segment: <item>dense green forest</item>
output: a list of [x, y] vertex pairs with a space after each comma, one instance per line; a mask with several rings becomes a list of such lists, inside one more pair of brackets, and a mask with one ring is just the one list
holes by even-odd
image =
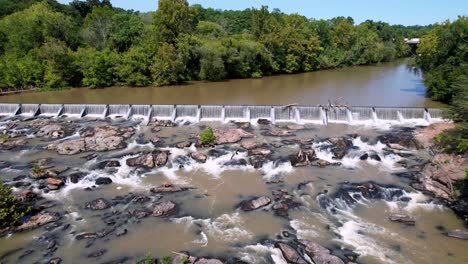
[[407, 27], [379, 22], [369, 21], [356, 25], [351, 17], [339, 17], [329, 20], [313, 20], [297, 14], [287, 15], [276, 9], [270, 11], [267, 7], [247, 9], [243, 11], [224, 11], [204, 8], [199, 5], [189, 6], [186, 0], [160, 0], [157, 12], [143, 13], [113, 8], [109, 0], [74, 1], [66, 6], [53, 0], [0, 0], [0, 89], [12, 89], [32, 87], [57, 88], [77, 86], [102, 87], [116, 85], [138, 86], [175, 84], [193, 80], [208, 80], [213, 81], [231, 78], [256, 78], [274, 74], [303, 72], [354, 65], [362, 65], [388, 61], [408, 55], [409, 49], [403, 42], [404, 37], [414, 37], [428, 32], [431, 27]]
[[440, 135], [438, 139], [441, 147], [447, 152], [464, 153], [468, 152], [468, 42], [468, 17], [459, 17], [457, 21], [451, 22], [448, 21], [435, 27], [423, 37], [417, 51], [419, 55], [416, 60], [417, 65], [423, 71], [425, 83], [428, 89], [428, 95], [433, 99], [447, 103], [451, 105], [449, 113], [449, 117], [457, 123], [457, 127]]

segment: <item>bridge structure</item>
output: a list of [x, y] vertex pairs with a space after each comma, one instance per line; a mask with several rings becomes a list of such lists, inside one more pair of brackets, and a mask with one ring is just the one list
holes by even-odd
[[96, 118], [100, 119], [113, 118], [123, 118], [127, 119], [136, 118], [144, 119], [147, 124], [153, 118], [173, 121], [188, 120], [192, 122], [213, 121], [225, 122], [233, 120], [240, 121], [249, 121], [259, 119], [267, 119], [273, 123], [282, 122], [327, 124], [332, 123], [346, 123], [350, 124], [369, 123], [390, 122], [403, 123], [411, 121], [424, 121], [430, 123], [442, 119], [442, 110], [434, 108], [399, 107], [352, 107], [295, 105], [291, 106], [259, 106], [237, 105], [129, 105], [83, 104], [0, 104], [0, 116], [6, 119], [19, 116], [28, 117], [41, 117], [64, 118], [68, 117], [83, 118]]

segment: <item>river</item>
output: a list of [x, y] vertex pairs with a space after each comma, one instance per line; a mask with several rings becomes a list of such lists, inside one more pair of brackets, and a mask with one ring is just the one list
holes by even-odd
[[69, 90], [49, 92], [26, 93], [0, 97], [0, 102], [15, 103], [77, 103], [100, 104], [202, 104], [281, 105], [293, 103], [308, 105], [328, 104], [328, 100], [354, 106], [368, 106], [437, 107], [442, 105], [425, 97], [426, 89], [422, 81], [421, 74], [413, 72], [408, 65], [408, 60], [404, 59], [377, 65], [351, 67], [298, 74], [270, 76], [259, 79], [248, 79], [230, 80], [219, 82], [192, 82], [184, 85], [160, 87], [113, 87], [101, 89], [75, 88]]

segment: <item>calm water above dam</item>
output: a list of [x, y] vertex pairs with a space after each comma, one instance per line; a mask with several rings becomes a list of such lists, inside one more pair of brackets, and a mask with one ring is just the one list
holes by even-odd
[[17, 103], [62, 103], [137, 104], [227, 104], [262, 105], [279, 105], [293, 103], [309, 105], [326, 104], [329, 100], [356, 106], [395, 106], [436, 107], [440, 105], [425, 97], [426, 89], [419, 74], [412, 72], [405, 59], [390, 63], [368, 66], [353, 67], [300, 74], [275, 76], [258, 79], [252, 79], [232, 80], [220, 82], [196, 82], [184, 85], [163, 87], [146, 87], [142, 88], [118, 87], [99, 89], [78, 88], [64, 91], [54, 92], [27, 93], [0, 97], [0, 102]]

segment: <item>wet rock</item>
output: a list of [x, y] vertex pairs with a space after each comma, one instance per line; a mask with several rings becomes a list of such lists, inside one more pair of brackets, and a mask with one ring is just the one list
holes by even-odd
[[306, 128], [302, 125], [294, 124], [289, 124], [288, 126], [287, 124], [287, 129], [292, 130], [302, 130]]
[[47, 178], [47, 183], [51, 185], [61, 186], [65, 184], [64, 183], [63, 180], [54, 178]]
[[192, 145], [192, 143], [188, 141], [184, 141], [186, 142], [183, 142], [176, 144], [176, 147], [181, 149], [188, 148]]
[[70, 182], [74, 183], [75, 184], [79, 182], [80, 180], [86, 176], [86, 173], [78, 172], [74, 173], [73, 173], [68, 176], [70, 180]]
[[154, 145], [159, 144], [157, 143], [161, 142], [161, 138], [155, 135], [152, 135], [150, 139], [150, 142]]
[[166, 201], [168, 202], [163, 202], [156, 205], [153, 210], [153, 215], [154, 217], [167, 216], [175, 214], [177, 210], [177, 205], [171, 201]]
[[289, 245], [285, 243], [280, 242], [276, 242], [278, 243], [275, 243], [275, 247], [281, 250], [283, 257], [289, 262], [287, 263], [300, 264], [308, 264], [308, 262], [304, 260], [304, 259], [296, 250], [296, 249]]
[[257, 123], [261, 125], [270, 125], [271, 123], [271, 121], [266, 119], [258, 119]]
[[[402, 128], [400, 129], [396, 129], [384, 135], [377, 136], [377, 140], [383, 143], [388, 145], [392, 144], [396, 144], [402, 146], [406, 148], [420, 148], [421, 144], [415, 139], [413, 133], [414, 129], [412, 128]], [[397, 145], [392, 145], [395, 146]]]
[[150, 214], [149, 213], [143, 210], [130, 210], [129, 212], [129, 216], [130, 215], [138, 219], [141, 219], [146, 217]]
[[18, 231], [24, 231], [34, 229], [44, 225], [47, 224], [58, 221], [61, 217], [62, 216], [58, 213], [48, 212], [42, 212], [38, 214], [33, 216], [29, 219], [29, 220], [18, 227], [15, 229]]
[[153, 155], [157, 155], [155, 156], [155, 160], [156, 166], [160, 167], [166, 165], [166, 164], [168, 160], [169, 152], [167, 151], [161, 151], [159, 152], [153, 152]]
[[50, 124], [44, 126], [37, 132], [37, 136], [42, 137], [55, 139], [64, 137], [66, 132], [65, 131], [65, 127], [61, 125], [57, 124]]
[[54, 191], [59, 189], [59, 186], [50, 184], [48, 184], [47, 187], [48, 189]]
[[262, 207], [266, 206], [271, 203], [271, 199], [270, 198], [266, 196], [263, 196], [249, 201], [245, 201], [241, 203], [241, 209], [245, 211], [250, 211], [258, 209]]
[[389, 149], [396, 150], [400, 151], [407, 150], [407, 148], [403, 146], [398, 144], [388, 143], [387, 146]]
[[297, 153], [295, 155], [291, 155], [289, 158], [290, 161], [292, 166], [296, 167], [300, 167], [309, 165], [311, 161], [317, 160], [315, 152], [313, 149], [309, 149], [311, 150], [301, 150]]
[[370, 158], [373, 160], [379, 161], [380, 163], [381, 159], [380, 156], [377, 154], [374, 153], [370, 155]]
[[38, 195], [31, 190], [25, 190], [20, 193], [19, 197], [21, 201], [30, 201], [34, 200], [37, 196]]
[[217, 259], [211, 259], [202, 258], [198, 259], [195, 263], [196, 264], [222, 264], [225, 263]]
[[407, 225], [415, 225], [415, 220], [414, 218], [407, 215], [395, 214], [393, 214], [389, 216], [389, 220], [395, 222], [399, 222], [403, 223]]
[[21, 147], [25, 146], [27, 144], [27, 140], [23, 139], [13, 140], [9, 139], [5, 141], [0, 141], [0, 150], [12, 150]]
[[468, 233], [467, 231], [459, 230], [461, 229], [458, 229], [454, 230], [447, 232], [447, 236], [464, 240], [468, 240]]
[[180, 252], [173, 258], [172, 263], [173, 264], [179, 264], [183, 263], [185, 264], [189, 264], [196, 263], [194, 262], [198, 259], [196, 257], [190, 256], [191, 255], [187, 252]]
[[137, 167], [154, 168], [155, 166], [155, 164], [153, 154], [148, 154], [133, 158], [131, 158], [126, 160], [126, 164], [131, 167]]
[[119, 229], [118, 229], [116, 233], [116, 236], [121, 237], [119, 236], [123, 236], [127, 234], [127, 229], [123, 228]]
[[85, 207], [86, 209], [97, 210], [103, 210], [109, 208], [111, 205], [111, 203], [105, 199], [103, 198], [98, 198], [86, 204]]
[[241, 139], [254, 137], [255, 136], [251, 133], [247, 132], [242, 129], [239, 128], [235, 129], [216, 129], [215, 128], [214, 133], [216, 140], [216, 144], [222, 144], [235, 143], [240, 141]]
[[333, 145], [331, 149], [331, 151], [336, 159], [342, 159], [353, 145], [351, 140], [349, 138], [343, 137], [332, 137], [334, 138], [329, 138], [328, 141]]
[[363, 154], [361, 157], [360, 155], [360, 160], [367, 160], [369, 158], [369, 154], [367, 153]]
[[249, 163], [256, 169], [257, 169], [261, 168], [266, 160], [264, 156], [260, 155], [256, 155], [254, 156], [250, 156], [249, 159]]
[[102, 250], [95, 251], [87, 255], [88, 258], [97, 258], [105, 254], [108, 251], [105, 249], [100, 249]]
[[271, 154], [272, 152], [271, 150], [262, 148], [257, 148], [255, 149], [254, 149], [250, 151], [249, 150], [249, 155], [257, 155], [266, 156]]
[[66, 155], [73, 155], [86, 151], [85, 143], [85, 139], [79, 138], [81, 139], [76, 139], [70, 140], [57, 144], [58, 145], [52, 144], [47, 146], [46, 149], [51, 150], [56, 150], [59, 154]]
[[90, 239], [94, 239], [98, 237], [98, 234], [96, 233], [80, 233], [82, 234], [78, 234], [75, 238], [77, 240]]
[[155, 121], [154, 119], [150, 125], [150, 126], [157, 129], [159, 127], [176, 127], [177, 125], [177, 124], [169, 120], [158, 120], [156, 119]]
[[203, 163], [205, 163], [207, 159], [207, 156], [204, 154], [200, 152], [194, 152], [190, 154], [190, 157], [198, 162]]
[[110, 178], [106, 177], [100, 177], [96, 179], [95, 184], [98, 185], [108, 185], [112, 183], [113, 182]]
[[285, 130], [273, 129], [264, 133], [265, 136], [282, 137], [286, 137], [295, 135], [289, 130]]
[[48, 261], [48, 264], [60, 264], [62, 261], [62, 259], [57, 257], [55, 258], [53, 258]]
[[325, 160], [320, 159], [311, 164], [314, 166], [321, 167], [321, 168], [332, 165], [333, 164]]
[[241, 147], [247, 150], [251, 150], [259, 147], [259, 144], [257, 142], [250, 140], [246, 141], [245, 141], [241, 143]]
[[190, 188], [177, 186], [172, 185], [174, 184], [168, 183], [166, 184], [165, 184], [156, 188], [151, 188], [150, 192], [151, 191], [153, 193], [170, 193], [186, 191]]
[[298, 241], [301, 244], [305, 246], [304, 250], [307, 255], [313, 260], [315, 264], [344, 264], [344, 262], [339, 258], [330, 254], [330, 251], [324, 247], [314, 242], [308, 240], [304, 240], [302, 239]]

